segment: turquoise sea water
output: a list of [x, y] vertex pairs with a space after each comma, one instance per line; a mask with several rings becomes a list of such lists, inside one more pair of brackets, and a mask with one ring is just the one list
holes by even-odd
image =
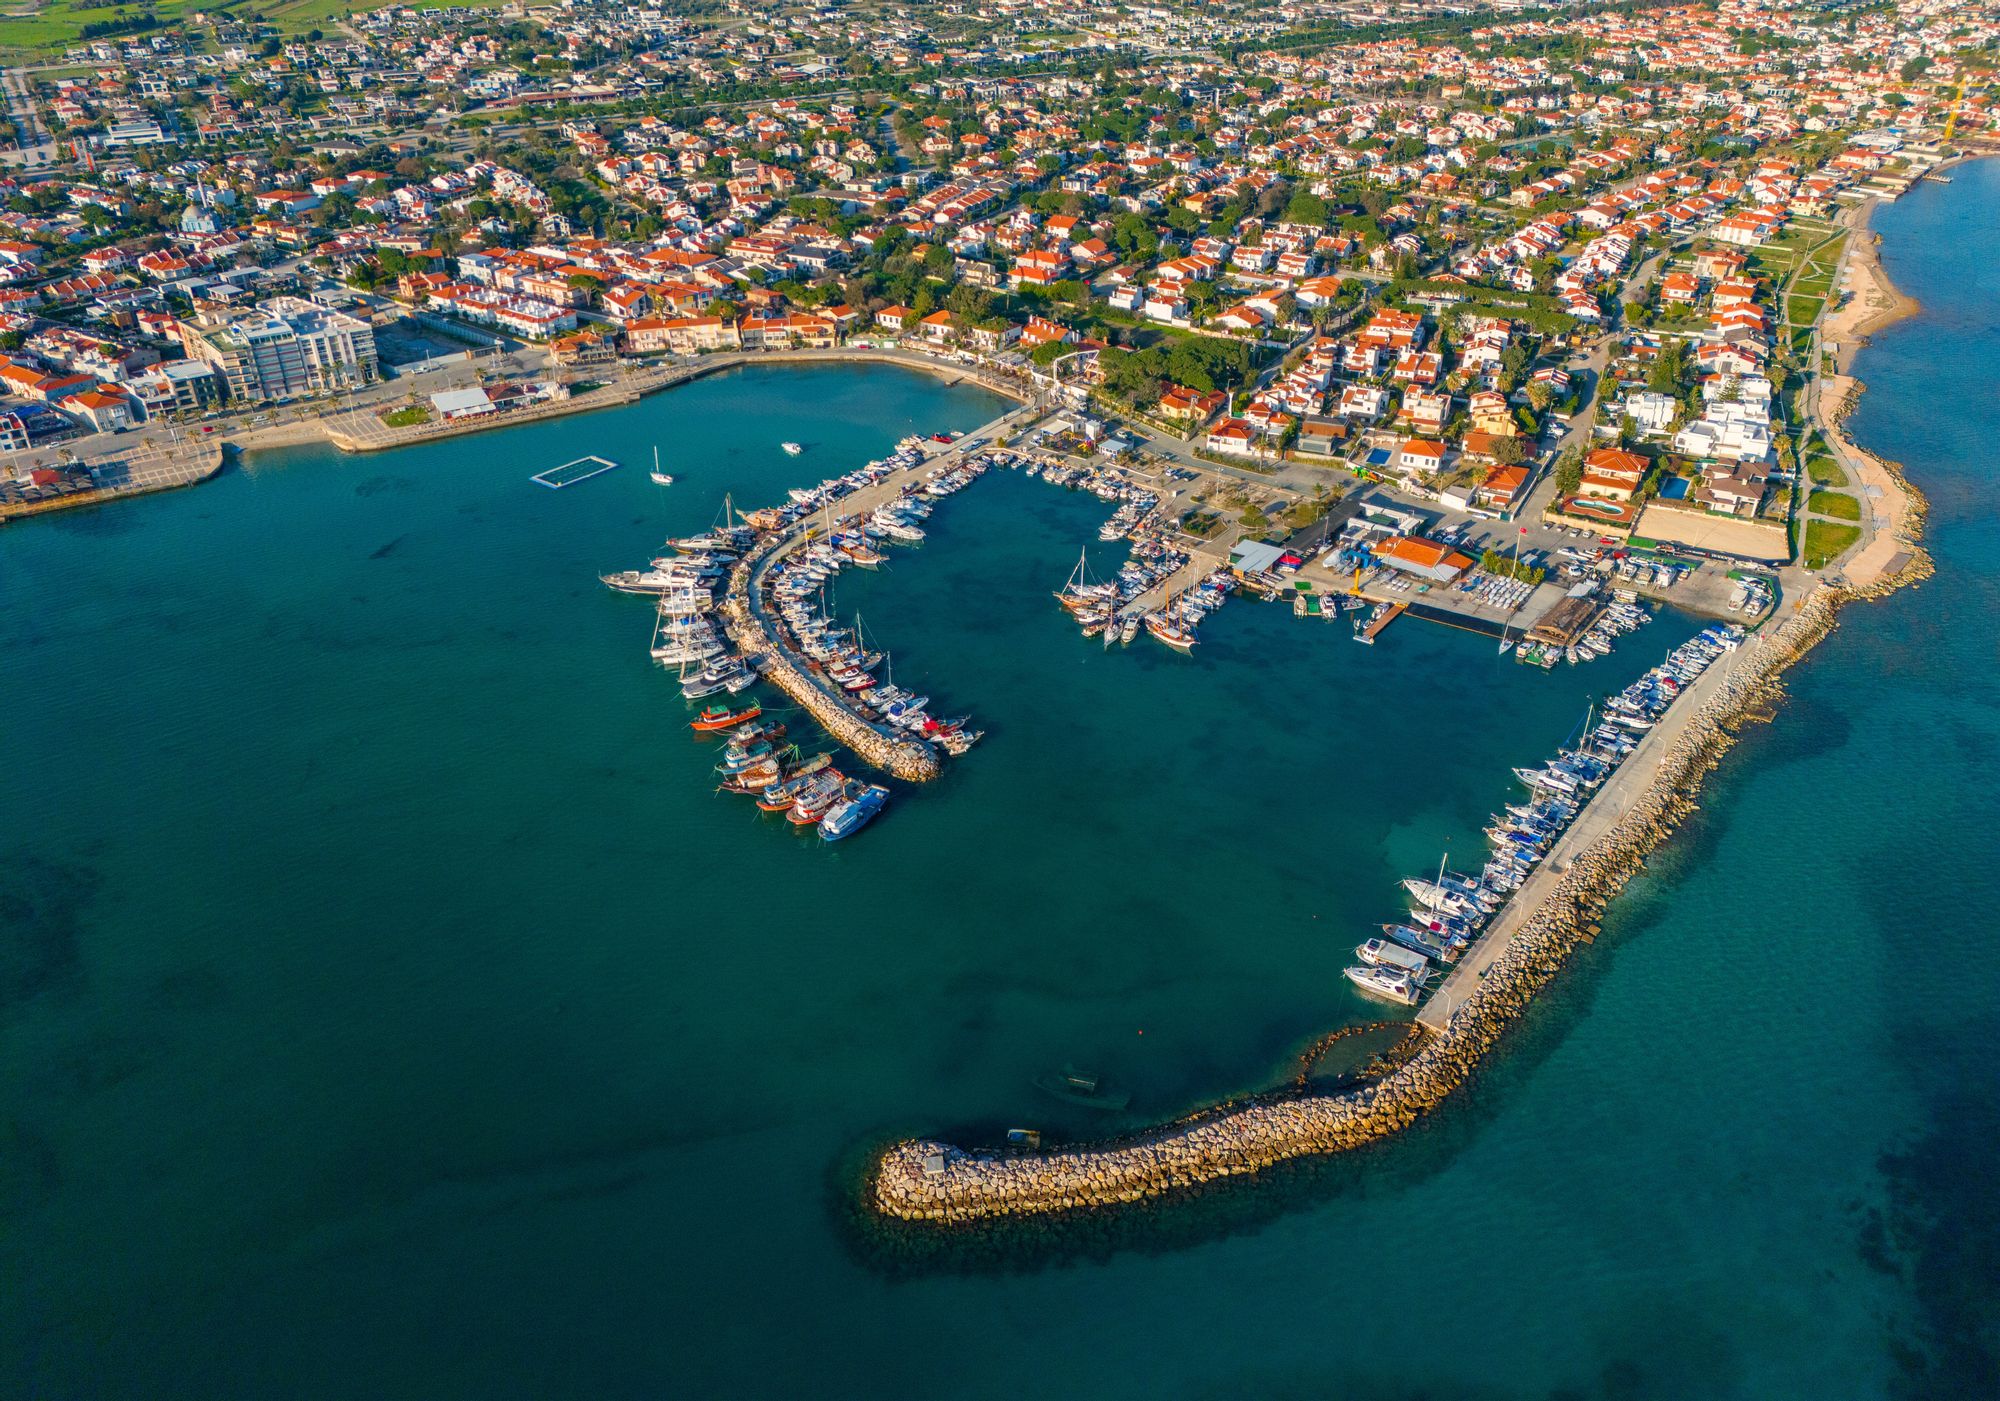
[[[1795, 677], [1787, 713], [1734, 752], [1690, 825], [1474, 1089], [1405, 1140], [1327, 1168], [1124, 1221], [1097, 1239], [1013, 1242], [985, 1257], [905, 1271], [855, 1243], [840, 1212], [841, 1168], [877, 1134], [1100, 1131], [1028, 1085], [1064, 1060], [1098, 1068], [1134, 1092], [1132, 1123], [1273, 1080], [1312, 1034], [1379, 1015], [1338, 982], [1348, 948], [1392, 907], [1392, 879], [1474, 842], [1507, 777], [1690, 625], [1665, 619], [1605, 662], [1546, 675], [1494, 659], [1490, 641], [1405, 621], [1366, 650], [1336, 627], [1237, 602], [1213, 619], [1194, 658], [1083, 643], [1049, 599], [1106, 512], [1101, 503], [996, 472], [939, 507], [926, 545], [840, 590], [911, 683], [988, 724], [988, 742], [851, 842], [830, 849], [718, 795], [670, 680], [645, 661], [645, 605], [606, 594], [593, 572], [640, 563], [659, 538], [881, 452], [906, 430], [975, 426], [1003, 404], [882, 368], [734, 372], [621, 411], [374, 458], [275, 453], [202, 489], [0, 533], [0, 677], [15, 740], [0, 774], [0, 1372], [20, 1394], [207, 1396], [997, 1395], [1027, 1385], [1101, 1395], [1847, 1396], [1988, 1394], [1996, 1226], [1986, 1166], [2000, 981], [1978, 960], [1993, 854], [1995, 491], [1980, 445], [2000, 424], [1978, 348], [1994, 343], [2000, 296], [1969, 237], [2000, 205], [1992, 162], [1883, 212], [1891, 272], [1934, 312], [1881, 337], [1857, 427], [1931, 490], [1939, 579], [1848, 619]], [[585, 451], [628, 467], [556, 494], [525, 477]], [[644, 478], [654, 441], [683, 480], [663, 493]]]

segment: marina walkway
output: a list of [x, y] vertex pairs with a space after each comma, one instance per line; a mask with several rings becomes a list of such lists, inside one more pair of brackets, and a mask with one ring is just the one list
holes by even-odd
[[1126, 603], [1118, 610], [1121, 615], [1128, 615], [1136, 610], [1142, 613], [1158, 610], [1172, 595], [1195, 586], [1225, 563], [1226, 559], [1196, 549], [1190, 552], [1188, 562], [1173, 574]]
[[[819, 538], [828, 522], [863, 517], [922, 481], [934, 469], [956, 465], [967, 455], [965, 445], [977, 442], [984, 448], [1000, 436], [1024, 426], [1038, 412], [1031, 406], [1020, 406], [947, 445], [927, 442], [924, 460], [840, 499], [826, 513], [803, 517], [749, 560], [749, 567], [731, 574], [729, 603], [739, 605], [769, 640], [771, 646], [785, 652], [781, 627], [764, 603], [763, 583], [771, 569], [807, 542]], [[827, 684], [804, 658], [786, 652], [784, 661], [834, 708], [887, 743], [905, 743], [910, 737], [854, 714], [851, 696]]]
[[1650, 790], [1654, 771], [1695, 714], [1764, 643], [1765, 634], [1757, 634], [1713, 664], [1679, 697], [1603, 788], [1599, 789], [1540, 865], [1500, 911], [1425, 1002], [1416, 1020], [1432, 1031], [1443, 1032], [1453, 1012], [1462, 1006], [1530, 917], [1539, 909], [1574, 860], [1615, 827]]

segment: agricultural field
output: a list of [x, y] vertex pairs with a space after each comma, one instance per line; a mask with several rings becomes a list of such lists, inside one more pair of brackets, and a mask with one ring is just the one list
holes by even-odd
[[151, 0], [141, 4], [113, 3], [109, 0], [0, 0], [0, 56], [45, 56], [87, 42], [82, 35], [87, 26], [156, 18], [160, 23], [149, 28], [134, 27], [120, 34], [101, 37], [118, 38], [150, 33], [180, 25], [188, 15], [232, 9], [226, 0]]

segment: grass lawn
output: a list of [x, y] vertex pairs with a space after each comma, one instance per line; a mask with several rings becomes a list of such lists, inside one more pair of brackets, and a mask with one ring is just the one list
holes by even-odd
[[1861, 536], [1860, 526], [1844, 525], [1813, 519], [1805, 522], [1805, 537], [1803, 551], [1803, 562], [1809, 569], [1819, 569], [1851, 547]]
[[1810, 511], [1848, 521], [1858, 521], [1860, 517], [1860, 503], [1856, 497], [1843, 493], [1825, 490], [1814, 490], [1811, 495], [1808, 504]]
[[1849, 483], [1846, 474], [1832, 456], [1823, 452], [1816, 452], [1807, 458], [1806, 467], [1811, 480], [1817, 485], [1831, 487], [1845, 487]]
[[[232, 13], [226, 0], [149, 0], [145, 5], [108, 3], [104, 0], [46, 0], [36, 9], [10, 4], [0, 16], [0, 54], [48, 55], [82, 43], [80, 32], [85, 25], [113, 20], [122, 16], [155, 15], [161, 23], [155, 28], [112, 38], [143, 37], [180, 29], [196, 36], [210, 31], [184, 27], [187, 16], [196, 13]], [[384, 7], [392, 0], [279, 0], [264, 5], [246, 5], [234, 11], [241, 19], [265, 18], [287, 36], [299, 36], [315, 28], [329, 32], [338, 19]], [[506, 0], [402, 0], [409, 9], [424, 10], [456, 5], [472, 9], [498, 9]]]
[[1789, 300], [1788, 309], [1790, 323], [1795, 326], [1809, 327], [1817, 321], [1824, 304], [1823, 298], [1814, 296], [1794, 297]]
[[381, 416], [383, 424], [392, 427], [414, 426], [430, 421], [431, 411], [428, 406], [419, 404], [407, 406], [393, 410]]

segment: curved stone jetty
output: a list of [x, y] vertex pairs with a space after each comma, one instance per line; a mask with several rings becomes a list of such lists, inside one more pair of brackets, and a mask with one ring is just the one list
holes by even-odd
[[794, 660], [768, 626], [753, 598], [763, 570], [783, 555], [795, 541], [782, 538], [747, 555], [732, 570], [720, 616], [731, 643], [742, 656], [761, 658], [763, 679], [780, 688], [811, 715], [829, 734], [870, 764], [906, 782], [927, 782], [939, 776], [942, 768], [936, 749], [926, 742], [866, 722]]
[[1145, 1200], [1218, 1179], [1255, 1173], [1289, 1159], [1356, 1148], [1405, 1128], [1455, 1090], [1578, 944], [1594, 936], [1602, 909], [1678, 822], [1694, 809], [1693, 793], [1733, 740], [1737, 725], [1776, 698], [1782, 672], [1830, 631], [1844, 601], [1881, 594], [1930, 573], [1929, 561], [1911, 538], [1909, 562], [1896, 575], [1859, 589], [1820, 585], [1783, 625], [1734, 654], [1716, 686], [1683, 718], [1649, 780], [1616, 823], [1578, 856], [1441, 1029], [1381, 1080], [1344, 1093], [1285, 1092], [1209, 1111], [1119, 1142], [1031, 1153], [974, 1152], [931, 1139], [899, 1142], [880, 1153], [866, 1191], [870, 1207], [891, 1219], [945, 1225], [1061, 1213]]

